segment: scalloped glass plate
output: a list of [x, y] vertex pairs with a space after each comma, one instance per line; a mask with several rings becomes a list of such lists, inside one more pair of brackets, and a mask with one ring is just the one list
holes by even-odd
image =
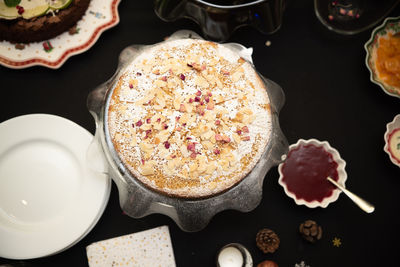
[[0, 257], [15, 259], [26, 259], [42, 257], [58, 253], [74, 245], [85, 236], [95, 225], [104, 211], [109, 197], [111, 186], [111, 181], [107, 176], [91, 171], [86, 163], [86, 151], [93, 138], [89, 132], [73, 122], [58, 116], [43, 114], [31, 114], [10, 119], [0, 124], [0, 138], [5, 141], [0, 143]]
[[[179, 227], [185, 231], [199, 231], [207, 225], [213, 216], [223, 210], [232, 209], [247, 212], [252, 210], [261, 202], [263, 181], [270, 168], [279, 164], [281, 160], [281, 155], [287, 152], [287, 141], [280, 129], [278, 115], [284, 103], [284, 94], [280, 86], [260, 75], [260, 77], [265, 84], [270, 100], [272, 127], [271, 137], [262, 156], [251, 172], [237, 184], [224, 192], [205, 198], [192, 199], [179, 198], [165, 195], [149, 188], [131, 175], [117, 155], [112, 143], [108, 137], [107, 114], [109, 98], [119, 79], [134, 58], [138, 56], [150, 46], [133, 45], [124, 49], [120, 54], [119, 67], [112, 78], [92, 91], [88, 97], [88, 108], [96, 122], [96, 131], [94, 143], [87, 154], [95, 159], [102, 158], [107, 168], [103, 169], [93, 165], [93, 169], [109, 174], [118, 187], [121, 207], [126, 214], [134, 218], [140, 218], [155, 213], [167, 215], [175, 221]], [[221, 44], [236, 53], [252, 64], [252, 49], [236, 43]], [[184, 30], [172, 34], [165, 43], [173, 40], [190, 38], [201, 39], [195, 32]]]
[[[49, 40], [41, 42], [36, 42], [24, 45], [21, 47], [11, 43], [6, 41], [0, 42], [0, 64], [7, 67], [17, 69], [25, 68], [38, 65], [54, 69], [61, 67], [64, 62], [71, 56], [82, 53], [86, 51], [93, 46], [103, 32], [119, 23], [118, 6], [120, 0], [92, 0], [85, 14], [77, 24], [77, 33], [71, 35], [69, 32], [65, 32]], [[20, 49], [15, 48], [20, 47]]]
[[380, 80], [375, 64], [376, 56], [376, 50], [379, 45], [379, 39], [386, 36], [390, 32], [395, 34], [400, 32], [400, 17], [390, 17], [385, 19], [385, 21], [379, 26], [372, 31], [371, 37], [366, 43], [364, 47], [366, 51], [366, 56], [365, 63], [367, 67], [370, 72], [370, 80], [374, 83], [380, 86], [386, 94], [396, 97], [400, 98], [400, 89], [389, 85]]

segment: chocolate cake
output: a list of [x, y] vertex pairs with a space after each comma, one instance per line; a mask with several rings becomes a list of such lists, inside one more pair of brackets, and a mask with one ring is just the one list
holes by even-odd
[[108, 135], [118, 156], [133, 177], [152, 189], [167, 195], [188, 198], [204, 198], [223, 192], [241, 181], [254, 167], [265, 150], [271, 134], [271, 117], [270, 102], [266, 87], [251, 64], [223, 45], [203, 40], [184, 39], [170, 41], [146, 49], [130, 63], [115, 86], [108, 101], [107, 122]]
[[[76, 24], [82, 17], [85, 13], [91, 0], [72, 0], [68, 7], [57, 10], [49, 10], [44, 14], [27, 19], [20, 16], [16, 18], [7, 19], [5, 18], [0, 18], [0, 40], [4, 40], [19, 43], [27, 43], [40, 41], [50, 39], [68, 30]], [[20, 15], [23, 11], [17, 8]]]

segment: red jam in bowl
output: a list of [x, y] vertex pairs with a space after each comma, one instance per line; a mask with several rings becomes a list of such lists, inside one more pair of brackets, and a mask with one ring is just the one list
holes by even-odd
[[334, 161], [333, 156], [322, 147], [319, 147], [312, 144], [306, 145], [300, 145], [289, 152], [281, 170], [283, 176], [282, 181], [287, 185], [287, 190], [291, 192], [299, 199], [303, 199], [308, 202], [316, 201], [321, 202], [323, 199], [331, 196], [335, 186], [330, 183], [326, 178], [329, 176], [336, 181], [338, 180], [338, 174], [337, 170], [338, 164]]

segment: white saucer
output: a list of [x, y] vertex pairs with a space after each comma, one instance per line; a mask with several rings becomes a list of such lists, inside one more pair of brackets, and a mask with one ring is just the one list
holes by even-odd
[[104, 175], [96, 173], [89, 169], [86, 163], [86, 151], [93, 138], [88, 131], [71, 121], [54, 115], [38, 114], [17, 117], [0, 123], [0, 257], [15, 259], [26, 259], [42, 257], [60, 252], [72, 246], [84, 237], [95, 225], [105, 209], [109, 197], [111, 186], [110, 179]]

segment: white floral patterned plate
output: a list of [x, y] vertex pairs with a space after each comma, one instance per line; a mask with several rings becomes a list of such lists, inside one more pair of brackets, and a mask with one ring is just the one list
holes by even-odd
[[385, 38], [389, 32], [395, 34], [400, 32], [400, 17], [387, 17], [381, 25], [374, 29], [369, 40], [366, 43], [364, 47], [366, 51], [366, 57], [365, 61], [366, 65], [370, 72], [370, 80], [374, 83], [380, 86], [386, 94], [396, 97], [400, 98], [400, 89], [389, 85], [385, 83], [379, 78], [375, 63], [376, 57], [376, 51], [379, 45], [379, 38]]
[[70, 57], [88, 50], [97, 40], [102, 32], [118, 24], [119, 23], [118, 6], [120, 0], [92, 0], [83, 18], [78, 22], [74, 33], [66, 32], [46, 41], [30, 43], [31, 44], [15, 44], [5, 41], [0, 42], [0, 64], [10, 68], [19, 69], [39, 65], [50, 68], [57, 69]]

